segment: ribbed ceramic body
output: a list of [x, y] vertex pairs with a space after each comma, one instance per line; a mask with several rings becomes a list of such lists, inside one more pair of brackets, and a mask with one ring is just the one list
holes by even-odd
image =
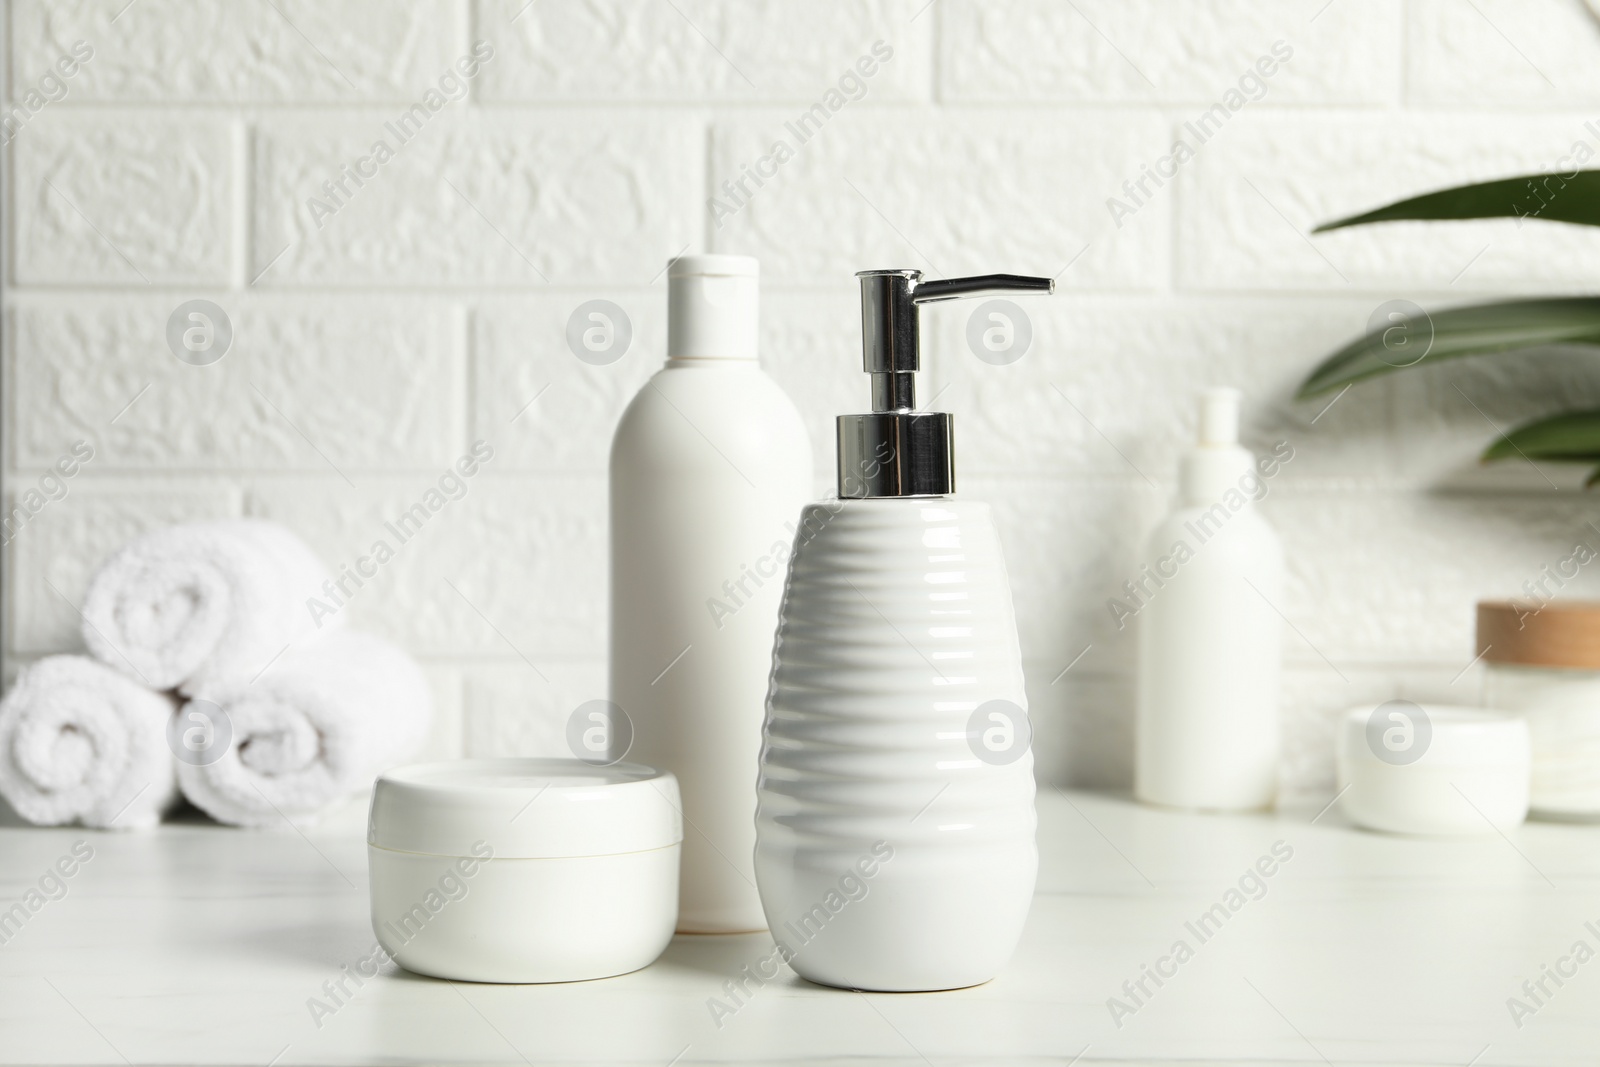
[[944, 498], [830, 501], [805, 508], [780, 612], [758, 785], [756, 876], [768, 924], [794, 970], [808, 980], [840, 987], [892, 991], [960, 988], [994, 978], [1012, 954], [1026, 919], [1037, 873], [1032, 756], [1024, 744], [1009, 755], [980, 757], [969, 737], [975, 711], [1000, 700], [1025, 713], [1026, 699], [1011, 593], [998, 539], [987, 505]]

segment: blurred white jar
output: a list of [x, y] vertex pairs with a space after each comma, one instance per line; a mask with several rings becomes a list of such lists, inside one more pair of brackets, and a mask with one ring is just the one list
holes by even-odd
[[1600, 821], [1600, 602], [1548, 602], [1542, 609], [1513, 602], [1483, 602], [1478, 605], [1477, 648], [1485, 663], [1484, 704], [1525, 716], [1531, 740], [1531, 813], [1538, 818], [1574, 821]]
[[1338, 733], [1336, 758], [1341, 805], [1349, 818], [1360, 827], [1392, 833], [1428, 836], [1492, 835], [1520, 824], [1528, 812], [1529, 744], [1526, 722], [1514, 714], [1471, 708], [1419, 704], [1394, 699], [1381, 705], [1352, 708], [1345, 716]]

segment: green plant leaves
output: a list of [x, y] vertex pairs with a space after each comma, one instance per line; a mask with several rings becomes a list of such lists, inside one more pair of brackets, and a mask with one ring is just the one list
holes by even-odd
[[1462, 357], [1514, 351], [1548, 345], [1600, 345], [1600, 297], [1567, 297], [1513, 300], [1457, 307], [1388, 322], [1341, 348], [1316, 367], [1297, 392], [1297, 399], [1308, 399], [1367, 378], [1421, 364]]
[[[1508, 459], [1539, 460], [1600, 464], [1600, 409], [1567, 412], [1531, 421], [1508, 431], [1486, 449], [1480, 459], [1485, 463]], [[1600, 482], [1600, 466], [1596, 466], [1585, 482], [1586, 489]]]
[[1482, 457], [1484, 462], [1513, 458], [1563, 460], [1600, 462], [1600, 409], [1568, 412], [1531, 421], [1508, 432], [1486, 449]]
[[1454, 220], [1501, 217], [1530, 218], [1600, 227], [1600, 170], [1580, 170], [1565, 174], [1538, 174], [1454, 187], [1399, 201], [1381, 208], [1320, 225], [1312, 232], [1319, 233], [1356, 225], [1387, 221], [1414, 220]]
[[[1411, 306], [1393, 313], [1319, 364], [1298, 390], [1297, 399], [1307, 399], [1394, 370], [1440, 360], [1517, 351], [1548, 345], [1600, 345], [1600, 296], [1515, 300], [1457, 307], [1429, 314]], [[1506, 217], [1600, 226], [1600, 170], [1579, 170], [1568, 173], [1538, 174], [1454, 187], [1410, 198], [1316, 227], [1316, 233], [1376, 222], [1457, 220]], [[1586, 410], [1537, 419], [1509, 431], [1483, 452], [1483, 462], [1512, 458], [1596, 463], [1585, 486], [1600, 484], [1600, 410]]]

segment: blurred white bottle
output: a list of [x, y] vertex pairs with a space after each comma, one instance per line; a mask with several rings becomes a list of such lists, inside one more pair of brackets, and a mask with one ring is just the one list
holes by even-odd
[[1279, 747], [1278, 702], [1282, 620], [1277, 611], [1284, 582], [1280, 539], [1255, 508], [1286, 447], [1260, 463], [1237, 442], [1240, 394], [1234, 389], [1212, 388], [1201, 394], [1198, 444], [1182, 461], [1177, 507], [1151, 534], [1146, 565], [1128, 595], [1138, 606], [1139, 643], [1135, 791], [1141, 801], [1178, 808], [1223, 811], [1252, 810], [1272, 806], [1277, 794]]
[[676, 258], [668, 268], [669, 333], [667, 362], [630, 403], [615, 433], [610, 462], [611, 582], [611, 699], [631, 718], [635, 738], [628, 759], [673, 772], [680, 784], [684, 818], [678, 930], [699, 933], [752, 931], [766, 928], [754, 877], [756, 785], [762, 725], [778, 613], [797, 516], [812, 494], [812, 452], [799, 412], [757, 362], [758, 262], [749, 256], [693, 255]]

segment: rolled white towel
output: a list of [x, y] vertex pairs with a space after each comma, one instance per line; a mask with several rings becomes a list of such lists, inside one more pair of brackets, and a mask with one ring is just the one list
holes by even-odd
[[169, 696], [151, 691], [121, 673], [83, 655], [59, 655], [46, 658], [24, 669], [0, 705], [0, 793], [22, 817], [36, 824], [55, 825], [77, 820], [90, 827], [125, 829], [152, 827], [176, 798], [174, 757], [166, 739], [175, 704]]
[[178, 715], [181, 722], [200, 701], [212, 702], [224, 711], [232, 742], [214, 763], [178, 765], [180, 787], [189, 800], [220, 822], [241, 825], [269, 825], [289, 818], [299, 823], [341, 798], [370, 785], [378, 773], [410, 757], [426, 736], [432, 713], [431, 695], [421, 671], [406, 654], [387, 642], [367, 634], [344, 631], [289, 652], [255, 681], [199, 691]]
[[125, 670], [154, 689], [180, 688], [186, 694], [248, 680], [258, 674], [292, 641], [303, 640], [341, 622], [339, 615], [314, 624], [306, 605], [309, 598], [323, 595], [330, 573], [305, 543], [280, 524], [254, 519], [229, 519], [172, 526], [138, 537], [110, 556], [91, 579], [85, 601], [83, 636], [90, 651], [107, 664]]

